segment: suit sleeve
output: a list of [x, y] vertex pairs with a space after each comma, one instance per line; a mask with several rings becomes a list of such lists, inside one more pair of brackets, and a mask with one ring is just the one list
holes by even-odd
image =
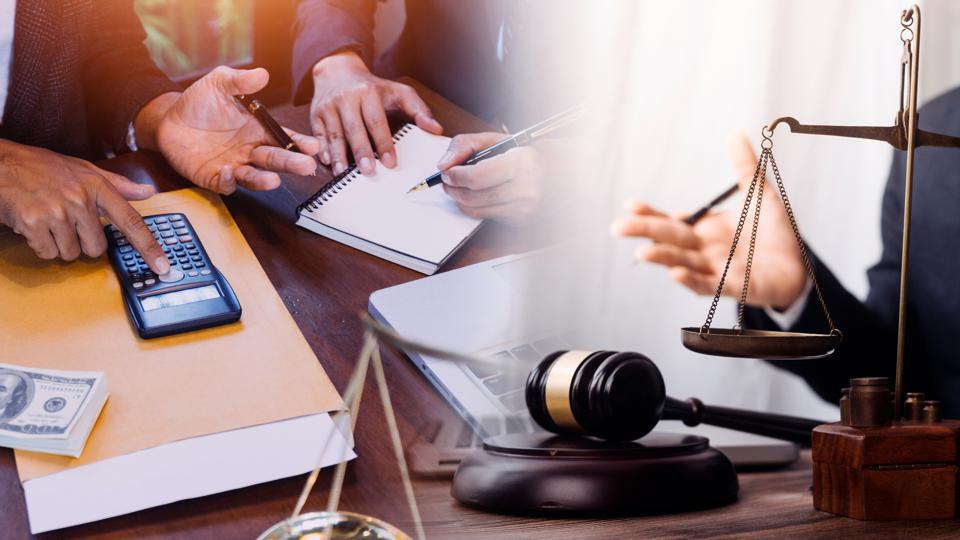
[[93, 12], [89, 21], [88, 36], [82, 62], [82, 80], [88, 116], [91, 120], [92, 135], [106, 144], [118, 153], [127, 151], [126, 138], [128, 127], [140, 109], [155, 97], [170, 91], [180, 91], [181, 87], [166, 77], [153, 62], [144, 43], [146, 34], [130, 0], [104, 0], [93, 3]]
[[294, 28], [294, 40], [292, 60], [293, 92], [293, 102], [299, 104], [310, 100], [313, 92], [312, 68], [317, 61], [335, 52], [343, 50], [355, 50], [368, 65], [372, 67], [374, 51], [374, 39], [373, 34], [376, 0], [302, 0], [298, 3]]
[[[824, 264], [814, 256], [814, 273], [836, 327], [843, 333], [843, 338], [836, 352], [827, 358], [816, 360], [784, 361], [769, 361], [775, 366], [801, 376], [820, 397], [833, 404], [839, 400], [841, 388], [849, 386], [849, 378], [871, 376], [894, 376], [902, 223], [902, 154], [896, 153], [883, 198], [881, 232], [883, 249], [880, 261], [868, 271], [870, 290], [866, 301], [862, 302], [847, 290]], [[815, 291], [811, 291], [805, 309], [790, 331], [823, 333], [828, 329], [825, 317]], [[776, 325], [762, 309], [750, 308], [745, 312], [745, 326], [761, 329], [777, 329]]]

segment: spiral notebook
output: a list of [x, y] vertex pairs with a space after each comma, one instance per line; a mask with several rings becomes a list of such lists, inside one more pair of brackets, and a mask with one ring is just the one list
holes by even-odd
[[378, 164], [373, 174], [364, 176], [356, 166], [335, 177], [299, 207], [297, 224], [320, 235], [428, 275], [435, 273], [478, 229], [482, 221], [463, 214], [440, 186], [407, 195], [411, 187], [437, 171], [436, 164], [447, 149], [450, 138], [428, 133], [408, 123], [394, 135], [398, 164], [393, 170]]

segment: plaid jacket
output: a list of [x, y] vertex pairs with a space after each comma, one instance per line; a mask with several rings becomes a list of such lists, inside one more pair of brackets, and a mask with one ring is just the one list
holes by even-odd
[[105, 148], [120, 152], [126, 151], [125, 138], [128, 125], [142, 106], [160, 94], [181, 89], [154, 65], [144, 45], [145, 33], [130, 0], [19, 0], [17, 4], [8, 96], [0, 131], [0, 138], [49, 149], [65, 154], [91, 159], [103, 158]]

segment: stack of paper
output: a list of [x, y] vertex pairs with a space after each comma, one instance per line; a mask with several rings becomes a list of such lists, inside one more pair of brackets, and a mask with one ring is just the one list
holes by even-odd
[[105, 373], [100, 372], [69, 371], [29, 368], [0, 363], [0, 446], [75, 457], [79, 457], [95, 422], [108, 397]]

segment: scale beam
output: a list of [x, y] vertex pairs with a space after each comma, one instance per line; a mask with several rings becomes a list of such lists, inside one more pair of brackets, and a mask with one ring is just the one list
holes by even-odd
[[[780, 117], [769, 124], [768, 129], [771, 133], [779, 124], [786, 124], [792, 133], [833, 136], [861, 139], [876, 140], [886, 142], [896, 149], [903, 151], [908, 150], [908, 139], [907, 130], [899, 123], [889, 127], [863, 126], [814, 125], [802, 124], [794, 117]], [[960, 137], [924, 131], [917, 128], [916, 133], [915, 147], [929, 146], [936, 147], [960, 147]]]

